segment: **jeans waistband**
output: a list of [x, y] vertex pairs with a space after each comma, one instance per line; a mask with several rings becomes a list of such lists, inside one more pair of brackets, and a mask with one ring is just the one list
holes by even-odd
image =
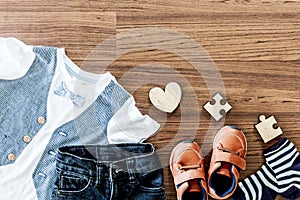
[[57, 158], [57, 166], [61, 169], [70, 170], [82, 173], [87, 175], [103, 173], [107, 171], [111, 168], [118, 171], [124, 171], [132, 173], [148, 173], [162, 168], [159, 158], [155, 151], [155, 149], [152, 144], [146, 143], [141, 144], [121, 144], [99, 145], [71, 146], [62, 147], [58, 149]]

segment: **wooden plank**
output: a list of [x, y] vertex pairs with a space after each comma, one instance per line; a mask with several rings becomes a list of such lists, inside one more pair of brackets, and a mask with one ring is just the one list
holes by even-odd
[[81, 13], [73, 12], [64, 13], [58, 12], [17, 12], [13, 11], [11, 12], [0, 12], [0, 37], [15, 37], [30, 45], [36, 45], [55, 46], [65, 48], [69, 56], [72, 58], [78, 57], [83, 58], [87, 56], [91, 50], [93, 50], [96, 45], [100, 43], [111, 35], [115, 34], [116, 30], [116, 12], [79, 12]]

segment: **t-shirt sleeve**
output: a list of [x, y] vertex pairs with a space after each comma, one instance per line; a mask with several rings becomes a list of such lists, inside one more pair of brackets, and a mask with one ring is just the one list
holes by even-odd
[[132, 95], [124, 104], [114, 115], [110, 121], [109, 120], [107, 131], [107, 135], [109, 143], [138, 143], [142, 142], [147, 139], [152, 135], [157, 132], [160, 126], [157, 122], [147, 115], [143, 115], [135, 105], [134, 97], [133, 99]]
[[25, 44], [19, 40], [15, 38], [0, 38], [0, 79], [12, 80], [15, 79], [19, 78], [25, 75], [31, 66], [34, 61], [35, 57], [32, 46], [29, 46]]

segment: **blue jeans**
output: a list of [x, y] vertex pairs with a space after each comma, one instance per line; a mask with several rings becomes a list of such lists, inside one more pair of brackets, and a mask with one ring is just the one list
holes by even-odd
[[59, 147], [56, 162], [57, 177], [55, 190], [53, 193], [53, 198], [59, 200], [109, 200], [165, 200], [166, 196], [163, 184], [163, 170], [157, 154], [155, 153], [154, 148], [151, 144], [119, 144], [115, 145], [109, 145], [99, 146], [100, 145]]

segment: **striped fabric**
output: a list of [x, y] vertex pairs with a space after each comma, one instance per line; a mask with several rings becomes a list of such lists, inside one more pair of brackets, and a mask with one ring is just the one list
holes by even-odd
[[261, 168], [261, 169], [244, 180], [238, 183], [237, 189], [233, 196], [233, 199], [240, 200], [270, 200], [274, 199], [279, 194], [284, 197], [288, 199], [297, 199], [300, 195], [300, 157], [294, 144], [285, 138], [284, 138], [277, 143], [264, 151], [264, 156], [266, 160], [265, 164]]

